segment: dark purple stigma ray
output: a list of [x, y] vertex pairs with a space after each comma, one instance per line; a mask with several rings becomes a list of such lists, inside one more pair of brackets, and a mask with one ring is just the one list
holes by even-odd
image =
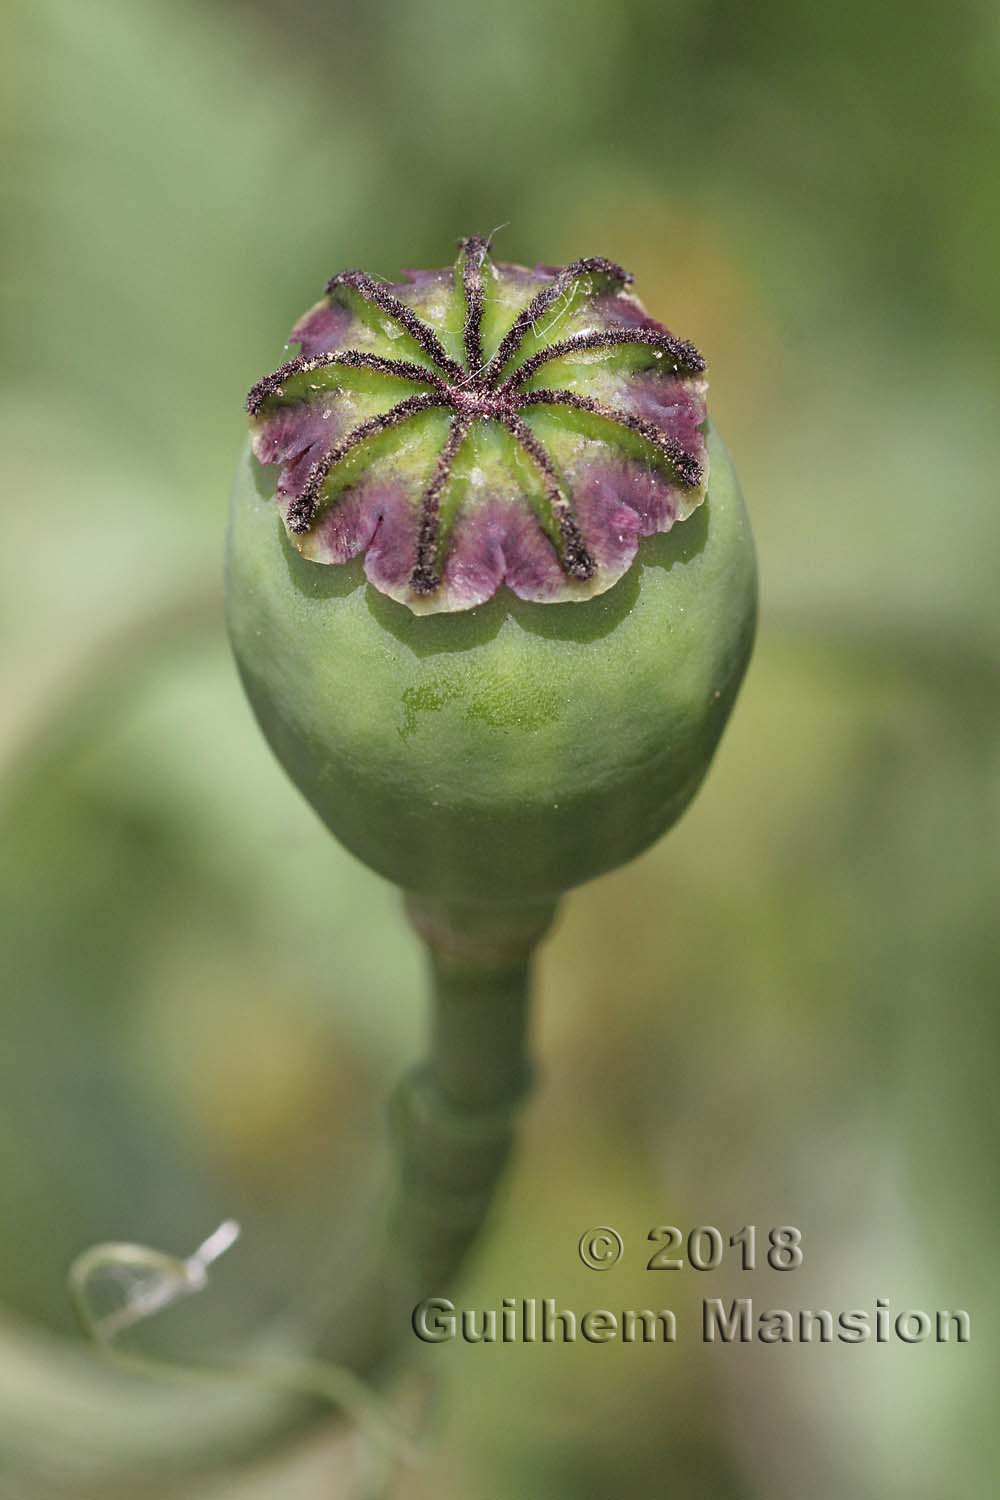
[[337, 274], [325, 285], [328, 296], [341, 286], [345, 286], [357, 293], [363, 300], [377, 307], [401, 326], [411, 336], [434, 363], [452, 379], [461, 379], [464, 373], [459, 365], [449, 357], [432, 329], [381, 284], [360, 270], [349, 270]]
[[251, 416], [257, 416], [265, 401], [282, 396], [282, 386], [288, 380], [297, 375], [335, 366], [367, 370], [410, 381], [432, 385], [442, 393], [448, 388], [437, 374], [423, 366], [405, 361], [400, 361], [361, 351], [346, 350], [340, 352], [310, 356], [298, 356], [264, 377], [253, 386], [246, 399], [246, 409]]
[[487, 251], [487, 244], [480, 236], [472, 236], [460, 241], [463, 256], [462, 277], [467, 312], [463, 332], [467, 374], [475, 378], [483, 364], [481, 330], [485, 301], [483, 278], [483, 266]]
[[707, 363], [694, 345], [671, 334], [650, 329], [611, 328], [580, 334], [552, 344], [537, 352], [516, 369], [498, 389], [501, 393], [519, 387], [547, 363], [583, 351], [632, 346], [646, 346], [666, 356], [675, 374], [692, 375], [703, 373]]
[[596, 572], [595, 562], [587, 548], [569, 501], [562, 492], [555, 469], [546, 451], [529, 427], [514, 412], [501, 418], [502, 424], [529, 455], [542, 475], [546, 496], [551, 507], [561, 540], [561, 565], [569, 575], [580, 580], [589, 580]]
[[629, 413], [607, 405], [602, 402], [564, 390], [547, 389], [534, 392], [522, 393], [519, 405], [561, 405], [590, 413], [633, 432], [651, 444], [669, 464], [680, 481], [686, 486], [695, 487], [702, 481], [702, 469], [700, 463], [677, 442], [652, 424]]
[[540, 291], [518, 317], [503, 339], [483, 372], [484, 379], [491, 380], [500, 375], [520, 346], [529, 329], [569, 288], [579, 278], [588, 274], [606, 275], [622, 285], [627, 285], [633, 280], [632, 275], [615, 263], [603, 257], [588, 257], [574, 262], [560, 271], [551, 283]]
[[422, 498], [416, 555], [411, 577], [411, 586], [416, 594], [427, 595], [439, 588], [441, 579], [436, 566], [440, 524], [440, 499], [450, 476], [455, 458], [474, 420], [468, 416], [457, 416], [452, 423], [448, 439], [438, 459], [433, 477]]
[[321, 490], [332, 468], [341, 461], [355, 448], [369, 438], [406, 420], [419, 412], [448, 404], [446, 393], [423, 393], [410, 396], [387, 411], [369, 419], [355, 428], [312, 465], [306, 477], [302, 492], [290, 503], [287, 514], [287, 525], [290, 532], [301, 533], [308, 531], [314, 519], [319, 505]]

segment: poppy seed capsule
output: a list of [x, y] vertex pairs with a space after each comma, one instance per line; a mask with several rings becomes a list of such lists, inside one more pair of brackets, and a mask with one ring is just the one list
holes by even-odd
[[627, 273], [603, 258], [533, 269], [491, 262], [484, 240], [468, 239], [453, 269], [413, 273], [397, 286], [342, 272], [292, 332], [303, 353], [257, 383], [248, 398], [252, 435], [234, 490], [227, 573], [229, 627], [245, 688], [266, 736], [287, 771], [337, 837], [368, 865], [409, 891], [445, 901], [522, 903], [549, 898], [634, 856], [661, 835], [688, 805], [707, 769], [749, 660], [757, 608], [753, 544], [735, 473], [705, 414], [705, 364], [696, 349], [651, 320], [630, 290]]

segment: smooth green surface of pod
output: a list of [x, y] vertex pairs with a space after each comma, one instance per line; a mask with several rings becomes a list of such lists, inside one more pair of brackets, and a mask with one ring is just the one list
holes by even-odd
[[228, 623], [241, 676], [262, 730], [287, 772], [335, 835], [363, 862], [406, 889], [449, 900], [523, 902], [554, 895], [633, 858], [668, 829], [687, 807], [707, 770], [749, 660], [756, 618], [756, 570], [750, 529], [736, 476], [718, 434], [709, 429], [710, 483], [708, 498], [681, 526], [642, 540], [635, 564], [611, 590], [591, 600], [553, 605], [527, 602], [504, 590], [479, 607], [458, 613], [420, 617], [366, 583], [360, 559], [336, 568], [305, 560], [290, 543], [275, 507], [273, 474], [243, 454], [233, 496], [227, 564]]

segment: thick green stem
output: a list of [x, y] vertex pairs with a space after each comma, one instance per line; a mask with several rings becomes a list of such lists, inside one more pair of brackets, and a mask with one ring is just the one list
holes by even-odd
[[432, 1030], [428, 1072], [439, 1092], [457, 1110], [472, 1112], [499, 1109], [517, 1101], [530, 1082], [530, 1068], [525, 1055], [529, 1005], [529, 962], [524, 960], [489, 969], [454, 966], [432, 953]]
[[531, 1085], [531, 1068], [527, 1053], [532, 955], [554, 916], [554, 905], [520, 908], [467, 908], [435, 905], [409, 900], [410, 917], [428, 945], [432, 986], [431, 1040], [427, 1062], [408, 1075], [396, 1096], [394, 1119], [399, 1156], [399, 1194], [395, 1219], [407, 1232], [413, 1285], [425, 1295], [443, 1294], [485, 1218], [513, 1144], [515, 1116]]
[[532, 956], [554, 917], [554, 903], [524, 907], [473, 907], [433, 904], [409, 897], [408, 915], [428, 947], [431, 981], [431, 1020], [428, 1056], [404, 1077], [393, 1099], [392, 1122], [396, 1161], [396, 1187], [388, 1218], [385, 1254], [373, 1257], [366, 1286], [352, 1285], [349, 1303], [332, 1327], [331, 1353], [358, 1370], [371, 1370], [405, 1349], [412, 1307], [429, 1296], [450, 1296], [466, 1255], [485, 1222], [514, 1143], [516, 1115], [530, 1088], [531, 1068], [527, 1051]]

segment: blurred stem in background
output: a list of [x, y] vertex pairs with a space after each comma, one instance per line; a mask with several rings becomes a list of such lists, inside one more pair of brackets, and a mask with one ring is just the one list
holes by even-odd
[[[119, 1347], [118, 1336], [206, 1285], [208, 1265], [239, 1236], [238, 1226], [227, 1222], [187, 1261], [136, 1245], [99, 1244], [76, 1259], [69, 1279], [80, 1322], [102, 1350], [128, 1373], [197, 1389], [199, 1382], [287, 1397], [268, 1410], [257, 1400], [258, 1423], [249, 1425], [241, 1405], [215, 1429], [179, 1426], [173, 1411], [170, 1427], [134, 1431], [131, 1462], [154, 1466], [158, 1484], [250, 1458], [327, 1412], [328, 1405], [359, 1425], [359, 1437], [383, 1463], [364, 1495], [381, 1496], [392, 1472], [388, 1462], [412, 1457], [402, 1426], [359, 1375], [385, 1380], [398, 1367], [411, 1308], [428, 1297], [452, 1292], [466, 1256], [485, 1223], [514, 1141], [514, 1119], [529, 1089], [532, 1071], [527, 1052], [532, 960], [555, 915], [555, 903], [499, 908], [436, 902], [410, 896], [407, 911], [428, 950], [431, 985], [431, 1026], [427, 1060], [409, 1071], [393, 1097], [397, 1182], [381, 1236], [374, 1234], [368, 1255], [330, 1295], [331, 1311], [312, 1332], [319, 1360], [302, 1353], [286, 1359], [266, 1354], [185, 1364]], [[95, 1433], [95, 1461], [112, 1467], [101, 1483], [129, 1482], [116, 1462], [114, 1437]], [[101, 1280], [116, 1284], [123, 1299], [102, 1315], [93, 1300]]]

